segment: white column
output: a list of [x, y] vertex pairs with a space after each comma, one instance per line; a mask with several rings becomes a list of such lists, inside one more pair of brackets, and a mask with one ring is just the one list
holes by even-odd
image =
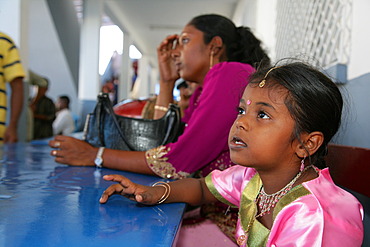
[[99, 47], [101, 19], [103, 8], [103, 2], [100, 0], [85, 0], [84, 5], [83, 22], [81, 28], [80, 58], [79, 81], [79, 85], [78, 98], [81, 100], [95, 100], [100, 89], [99, 68]]
[[131, 61], [129, 55], [129, 48], [132, 43], [132, 39], [131, 37], [128, 33], [124, 33], [123, 49], [122, 56], [121, 66], [120, 79], [119, 89], [118, 96], [118, 100], [120, 101], [124, 99], [127, 99], [131, 88], [131, 78], [132, 74]]
[[139, 88], [137, 93], [137, 97], [139, 98], [144, 97], [148, 97], [149, 95], [150, 85], [150, 67], [149, 62], [147, 56], [143, 54], [142, 58], [139, 60], [138, 69], [138, 76], [140, 85], [138, 85]]

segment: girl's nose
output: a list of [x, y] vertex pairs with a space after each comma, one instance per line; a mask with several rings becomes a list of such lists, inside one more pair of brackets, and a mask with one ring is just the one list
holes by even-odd
[[247, 119], [248, 118], [244, 115], [243, 115], [239, 117], [238, 117], [235, 122], [235, 125], [237, 129], [242, 130], [247, 130], [249, 129], [249, 125]]

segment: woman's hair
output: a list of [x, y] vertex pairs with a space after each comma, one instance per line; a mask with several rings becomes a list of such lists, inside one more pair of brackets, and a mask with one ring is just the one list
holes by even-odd
[[266, 68], [257, 71], [251, 76], [250, 84], [258, 84], [265, 77], [266, 82], [265, 87], [273, 88], [282, 86], [288, 90], [288, 93], [284, 103], [287, 107], [292, 117], [295, 121], [295, 129], [292, 138], [296, 138], [301, 141], [299, 137], [302, 132], [310, 133], [316, 131], [322, 132], [324, 136], [323, 143], [316, 153], [310, 157], [310, 163], [315, 165], [320, 168], [326, 167], [324, 158], [327, 153], [327, 145], [338, 130], [340, 125], [343, 105], [343, 99], [340, 90], [334, 82], [318, 70], [307, 64], [300, 62], [295, 62], [290, 64], [274, 67], [274, 69]]
[[270, 60], [268, 56], [261, 46], [261, 41], [255, 37], [248, 27], [236, 27], [232, 21], [225, 17], [215, 14], [199, 15], [193, 19], [187, 24], [193, 26], [204, 33], [204, 41], [207, 45], [214, 37], [218, 36], [222, 39], [226, 52], [226, 60], [240, 62], [249, 64], [256, 68], [270, 66]]

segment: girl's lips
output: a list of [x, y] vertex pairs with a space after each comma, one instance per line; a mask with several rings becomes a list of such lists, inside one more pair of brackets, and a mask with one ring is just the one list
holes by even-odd
[[247, 145], [243, 140], [238, 137], [234, 136], [229, 143], [229, 147], [232, 148], [238, 148], [247, 147]]

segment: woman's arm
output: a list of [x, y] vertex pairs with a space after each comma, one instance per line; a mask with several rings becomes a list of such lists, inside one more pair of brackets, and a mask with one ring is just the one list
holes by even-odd
[[[118, 184], [111, 185], [104, 191], [100, 200], [100, 203], [106, 203], [111, 195], [118, 194], [124, 196], [130, 199], [144, 204], [151, 205], [157, 204], [162, 196], [166, 191], [165, 187], [161, 186], [146, 186], [134, 183], [128, 179], [120, 175], [105, 175], [103, 179], [110, 181], [118, 182]], [[167, 183], [170, 187], [168, 197], [165, 201], [165, 203], [182, 202], [192, 205], [200, 205], [206, 203], [218, 201], [217, 200], [208, 189], [205, 183], [204, 179], [197, 179], [189, 178]]]
[[[156, 101], [156, 105], [164, 107], [168, 107], [169, 103], [173, 103], [173, 91], [175, 82], [179, 77], [175, 64], [171, 56], [174, 41], [177, 39], [178, 35], [171, 35], [166, 37], [157, 48], [157, 53], [159, 68], [160, 75], [160, 79], [159, 83], [160, 85], [160, 89], [159, 94]], [[164, 116], [167, 111], [155, 109], [154, 115], [154, 119], [158, 119]]]
[[[49, 146], [57, 149], [51, 151], [51, 155], [55, 157], [55, 161], [59, 163], [75, 166], [95, 166], [94, 162], [98, 152], [98, 148], [92, 146], [86, 142], [72, 137], [60, 135], [49, 141]], [[135, 151], [126, 151], [109, 149], [105, 149], [102, 156], [103, 160], [103, 167], [113, 169], [133, 172], [152, 175], [155, 175], [153, 171], [147, 165], [145, 157], [145, 152]]]

